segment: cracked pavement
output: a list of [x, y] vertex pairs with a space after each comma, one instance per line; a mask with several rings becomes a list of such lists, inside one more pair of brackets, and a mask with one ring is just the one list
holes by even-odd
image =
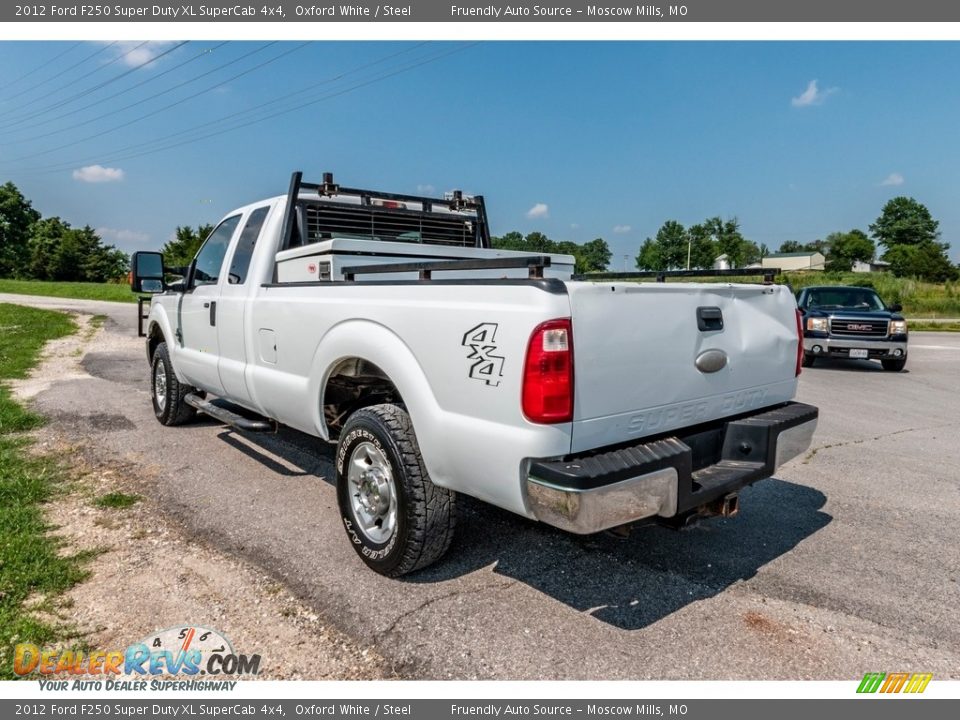
[[960, 453], [957, 443], [960, 409], [960, 335], [914, 333], [906, 373], [892, 374], [867, 361], [824, 363], [803, 371], [798, 399], [820, 406], [822, 419], [811, 451], [743, 493], [739, 518], [708, 521], [684, 533], [652, 527], [635, 530], [626, 541], [608, 537], [575, 537], [466, 499], [452, 551], [438, 565], [402, 580], [387, 580], [367, 570], [349, 546], [336, 509], [331, 446], [289, 429], [274, 435], [239, 435], [207, 419], [183, 428], [162, 428], [152, 416], [143, 342], [135, 337], [136, 306], [2, 295], [0, 299], [105, 314], [109, 319], [81, 363], [89, 376], [65, 378], [39, 395], [35, 404], [65, 437], [84, 442], [88, 452], [143, 468], [142, 491], [157, 499], [162, 510], [200, 540], [253, 563], [290, 588], [305, 604], [360, 642], [374, 645], [402, 677], [429, 679], [855, 679], [870, 671], [926, 671], [938, 678], [960, 678], [960, 533]]

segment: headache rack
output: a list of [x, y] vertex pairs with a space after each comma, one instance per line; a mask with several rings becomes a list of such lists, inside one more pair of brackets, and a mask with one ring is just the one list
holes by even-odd
[[[336, 238], [367, 239], [444, 246], [490, 248], [490, 238], [483, 196], [464, 196], [461, 191], [454, 191], [444, 198], [435, 198], [344, 187], [334, 184], [333, 173], [324, 173], [322, 183], [307, 183], [302, 181], [302, 172], [297, 171], [292, 175], [285, 209], [281, 250]], [[308, 194], [316, 191], [315, 199]]]

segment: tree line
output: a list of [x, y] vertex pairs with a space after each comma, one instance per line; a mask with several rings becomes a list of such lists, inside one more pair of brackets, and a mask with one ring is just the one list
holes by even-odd
[[[885, 204], [877, 220], [869, 226], [869, 235], [861, 229], [831, 233], [825, 238], [806, 243], [786, 241], [777, 249], [779, 253], [820, 252], [824, 255], [826, 271], [850, 271], [856, 261], [869, 262], [876, 258], [878, 245], [884, 249], [880, 259], [889, 263], [891, 272], [898, 277], [911, 277], [938, 282], [957, 279], [960, 275], [960, 269], [951, 263], [947, 254], [950, 245], [940, 240], [939, 222], [933, 218], [926, 206], [912, 198], [900, 196], [892, 199]], [[771, 253], [765, 245], [759, 245], [743, 237], [737, 218], [726, 220], [715, 217], [687, 228], [674, 219], [664, 222], [654, 238], [646, 238], [636, 257], [636, 267], [642, 270], [711, 269], [719, 255], [726, 255], [730, 268], [740, 268], [759, 262]]]
[[602, 271], [606, 269], [613, 255], [604, 239], [599, 238], [580, 244], [569, 241], [554, 241], [541, 232], [531, 232], [525, 236], [515, 230], [502, 236], [491, 238], [491, 244], [494, 248], [521, 251], [537, 254], [567, 254], [575, 257], [575, 273], [584, 273]]
[[[130, 266], [128, 255], [103, 241], [91, 227], [75, 228], [57, 216], [43, 218], [12, 182], [0, 186], [0, 277], [45, 280], [103, 282], [123, 277]], [[879, 258], [889, 263], [893, 275], [941, 282], [960, 278], [960, 271], [948, 259], [949, 244], [941, 241], [939, 224], [923, 204], [910, 197], [895, 197], [886, 203], [876, 221], [869, 225], [869, 234], [859, 229], [833, 233], [811, 242], [785, 241], [777, 252], [822, 252], [826, 271], [849, 271], [856, 261], [868, 262], [876, 258], [878, 246], [885, 249]], [[759, 262], [771, 252], [766, 246], [744, 238], [737, 218], [713, 217], [688, 227], [675, 220], [666, 220], [653, 238], [645, 238], [635, 259], [638, 270], [711, 269], [719, 255], [725, 255], [731, 268], [739, 268]], [[606, 241], [599, 237], [584, 243], [552, 240], [541, 232], [522, 233], [513, 231], [491, 239], [493, 247], [527, 252], [568, 254], [574, 256], [576, 273], [604, 271], [613, 257]], [[161, 248], [167, 267], [188, 266], [213, 227], [207, 224], [196, 227], [177, 226], [174, 237]]]
[[75, 228], [57, 216], [44, 218], [12, 182], [8, 182], [0, 187], [0, 277], [9, 278], [64, 281], [105, 282], [124, 276], [130, 262], [127, 254], [104, 242], [90, 226]]

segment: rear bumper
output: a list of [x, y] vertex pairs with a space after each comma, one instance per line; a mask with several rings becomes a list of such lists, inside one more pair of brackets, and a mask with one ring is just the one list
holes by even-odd
[[818, 408], [800, 403], [788, 403], [782, 406], [711, 426], [698, 428], [690, 434], [664, 438], [611, 451], [559, 460], [535, 460], [531, 462], [526, 483], [527, 500], [537, 520], [577, 534], [588, 534], [653, 516], [668, 518], [695, 510], [759, 480], [770, 477], [780, 465], [802, 453], [810, 446], [818, 417]]
[[[849, 357], [849, 349], [867, 349], [870, 358], [905, 357], [907, 352], [907, 343], [906, 339], [901, 340], [864, 338], [808, 337], [804, 337], [804, 351], [810, 355], [824, 357], [828, 356], [839, 357]], [[815, 347], [820, 347], [820, 351], [814, 351]]]

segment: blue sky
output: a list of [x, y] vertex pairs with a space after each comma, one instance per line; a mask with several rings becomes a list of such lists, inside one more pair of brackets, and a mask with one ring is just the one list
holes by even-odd
[[746, 237], [775, 249], [785, 240], [809, 241], [837, 230], [866, 229], [890, 197], [908, 194], [929, 206], [956, 261], [960, 253], [960, 43], [669, 42], [291, 43], [192, 41], [179, 47], [174, 43], [0, 42], [0, 182], [14, 181], [42, 213], [99, 229], [106, 240], [126, 250], [159, 248], [179, 224], [213, 223], [234, 207], [285, 191], [291, 170], [302, 169], [309, 180], [330, 169], [343, 184], [404, 192], [440, 192], [454, 188], [485, 195], [493, 233], [539, 230], [558, 240], [584, 241], [603, 236], [614, 251], [613, 269], [630, 266], [641, 242], [669, 218], [690, 224], [714, 215], [739, 217]]

